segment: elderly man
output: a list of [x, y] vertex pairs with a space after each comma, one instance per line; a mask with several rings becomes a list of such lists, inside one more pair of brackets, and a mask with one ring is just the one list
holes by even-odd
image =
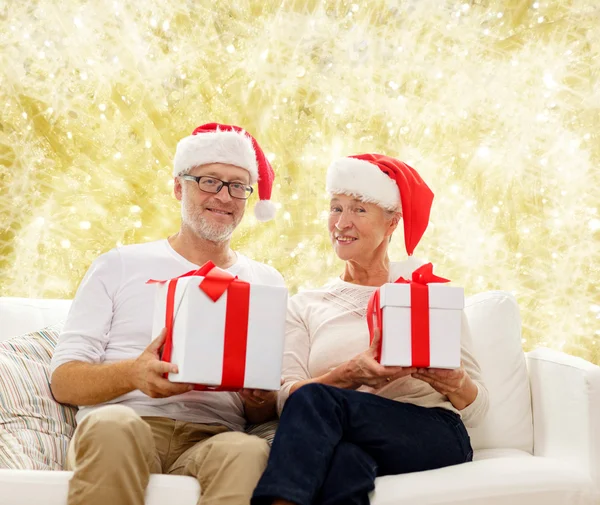
[[267, 461], [268, 447], [266, 441], [243, 433], [246, 421], [261, 422], [275, 416], [274, 393], [246, 390], [240, 393], [194, 391], [191, 385], [173, 383], [162, 377], [165, 372], [177, 372], [177, 366], [159, 360], [166, 331], [153, 340], [152, 316], [155, 288], [145, 283], [149, 279], [169, 279], [195, 269], [209, 261], [246, 281], [272, 285], [284, 285], [283, 277], [273, 268], [255, 261], [230, 249], [231, 236], [242, 218], [256, 182], [260, 199], [255, 208], [257, 218], [264, 221], [273, 217], [274, 209], [270, 197], [274, 175], [271, 166], [254, 138], [239, 127], [212, 123], [201, 126], [179, 142], [174, 159], [174, 195], [181, 204], [181, 229], [164, 240], [115, 248], [96, 259], [80, 284], [52, 361], [51, 389], [57, 401], [79, 406], [78, 425], [68, 451], [67, 467], [75, 471], [69, 489], [68, 505], [142, 505], [150, 473], [164, 473], [195, 476], [199, 481], [202, 491], [201, 504], [238, 505], [247, 503]]

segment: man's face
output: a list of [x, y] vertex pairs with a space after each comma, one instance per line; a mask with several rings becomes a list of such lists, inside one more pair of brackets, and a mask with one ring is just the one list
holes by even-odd
[[[246, 200], [231, 197], [227, 187], [223, 186], [218, 193], [208, 193], [201, 190], [197, 182], [176, 177], [174, 189], [176, 197], [182, 202], [181, 208], [183, 225], [187, 227], [198, 236], [206, 240], [214, 242], [222, 242], [228, 240], [244, 215], [246, 204]], [[250, 176], [247, 170], [236, 166], [219, 163], [214, 163], [193, 168], [188, 173], [188, 175], [210, 177], [227, 182], [236, 182], [249, 186]], [[218, 185], [219, 181], [208, 181]]]

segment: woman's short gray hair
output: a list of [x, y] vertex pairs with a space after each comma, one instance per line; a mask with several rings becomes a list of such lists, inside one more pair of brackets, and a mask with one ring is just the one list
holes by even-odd
[[[390, 220], [394, 218], [398, 213], [400, 219], [401, 217], [402, 219], [402, 214], [400, 210], [394, 210], [386, 209], [384, 208], [385, 215], [388, 220]], [[392, 235], [390, 235], [389, 240], [390, 243], [392, 239]]]

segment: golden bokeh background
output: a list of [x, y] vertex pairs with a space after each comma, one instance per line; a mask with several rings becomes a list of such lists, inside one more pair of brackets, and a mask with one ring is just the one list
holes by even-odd
[[[600, 10], [597, 0], [497, 1], [400, 0], [346, 1], [291, 0], [287, 1], [236, 0], [210, 1], [0, 0], [0, 292], [1, 296], [72, 297], [82, 276], [94, 258], [116, 245], [154, 240], [174, 233], [179, 227], [179, 207], [172, 194], [171, 163], [177, 141], [202, 122], [217, 121], [242, 125], [258, 138], [278, 174], [273, 199], [280, 209], [274, 223], [258, 223], [248, 211], [233, 247], [258, 260], [269, 262], [284, 274], [292, 291], [319, 285], [340, 271], [341, 264], [333, 257], [326, 233], [327, 198], [324, 193], [324, 174], [329, 161], [340, 155], [376, 151], [399, 157], [418, 169], [436, 193], [430, 227], [415, 255], [433, 262], [437, 273], [465, 286], [467, 294], [496, 289], [514, 292], [522, 309], [524, 349], [545, 345], [600, 363], [600, 213]], [[391, 248], [392, 260], [405, 257], [400, 231]]]

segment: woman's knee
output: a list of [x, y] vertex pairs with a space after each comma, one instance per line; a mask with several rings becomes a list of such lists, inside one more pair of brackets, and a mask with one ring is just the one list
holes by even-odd
[[310, 383], [301, 387], [292, 394], [287, 400], [282, 413], [282, 421], [290, 416], [297, 417], [303, 417], [308, 413], [323, 415], [327, 416], [331, 415], [338, 416], [344, 408], [345, 402], [339, 389], [332, 386], [314, 383]]
[[286, 408], [288, 404], [300, 403], [305, 404], [312, 404], [325, 402], [329, 403], [334, 401], [335, 393], [332, 386], [316, 383], [310, 383], [302, 386], [292, 394], [291, 394], [286, 403]]
[[333, 458], [333, 461], [347, 462], [348, 461], [361, 461], [365, 460], [365, 452], [360, 448], [356, 444], [344, 441], [341, 441], [336, 447]]

